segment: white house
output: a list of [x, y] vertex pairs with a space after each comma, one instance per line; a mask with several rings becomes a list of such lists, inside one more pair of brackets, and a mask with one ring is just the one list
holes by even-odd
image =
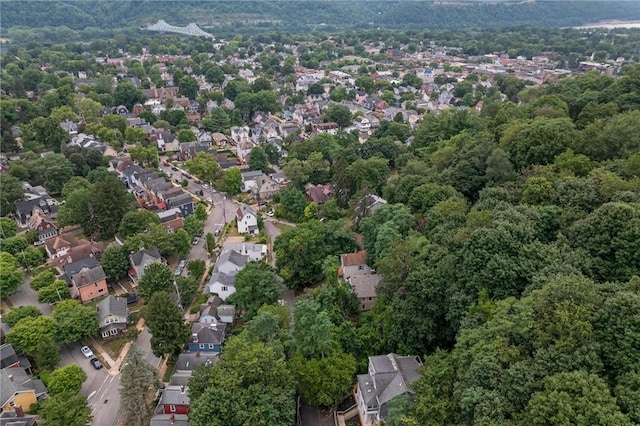
[[238, 232], [242, 234], [246, 234], [257, 235], [258, 233], [257, 217], [255, 213], [249, 206], [245, 204], [241, 204], [237, 211], [236, 216], [237, 222]]
[[[213, 273], [209, 282], [207, 285], [207, 292], [217, 294], [221, 299], [225, 300], [231, 295], [235, 292], [234, 282], [235, 278], [235, 272], [228, 274], [227, 273], [218, 271]], [[206, 318], [199, 322], [214, 322], [212, 321], [207, 321]]]

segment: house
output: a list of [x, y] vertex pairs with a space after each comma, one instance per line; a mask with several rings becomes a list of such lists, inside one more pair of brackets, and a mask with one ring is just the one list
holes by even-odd
[[103, 339], [107, 339], [121, 335], [126, 333], [128, 321], [127, 304], [127, 298], [109, 295], [96, 306], [98, 322], [100, 329], [100, 333]]
[[237, 225], [239, 233], [243, 234], [258, 235], [258, 230], [257, 217], [255, 213], [249, 206], [245, 204], [241, 204], [236, 213]]
[[255, 188], [253, 188], [251, 192], [253, 197], [257, 200], [265, 200], [270, 198], [279, 192], [280, 188], [279, 184], [274, 180], [266, 175], [263, 174], [259, 179]]
[[190, 401], [186, 386], [182, 385], [183, 386], [167, 386], [162, 392], [158, 406], [158, 410], [163, 414], [188, 414], [189, 411]]
[[19, 227], [23, 228], [29, 226], [29, 220], [33, 214], [37, 211], [49, 216], [51, 218], [53, 218], [59, 209], [59, 204], [57, 200], [49, 196], [45, 193], [44, 195], [22, 201], [17, 201], [15, 204], [16, 208], [15, 215], [16, 220]]
[[323, 133], [328, 133], [332, 135], [336, 135], [339, 128], [338, 124], [334, 122], [328, 122], [324, 123], [319, 123], [313, 126], [313, 128], [316, 132]]
[[33, 212], [31, 216], [28, 220], [28, 225], [29, 229], [36, 231], [38, 234], [38, 242], [42, 243], [48, 239], [55, 237], [58, 233], [58, 229], [54, 221], [50, 218], [38, 207], [34, 207]]
[[226, 325], [225, 323], [212, 323], [208, 324], [198, 323], [194, 323], [191, 332], [191, 338], [187, 346], [188, 352], [209, 352], [220, 353], [224, 340]]
[[0, 347], [0, 369], [11, 368], [20, 368], [20, 360], [15, 350], [11, 344], [2, 344]]
[[332, 185], [328, 184], [324, 185], [315, 185], [309, 182], [305, 186], [305, 192], [307, 196], [307, 200], [310, 202], [314, 202], [317, 204], [322, 204], [329, 200], [333, 195], [333, 189]]
[[420, 377], [418, 371], [423, 366], [418, 356], [400, 356], [390, 352], [390, 354], [369, 357], [368, 374], [357, 375], [357, 381], [355, 397], [362, 424], [367, 425], [378, 425], [388, 415], [388, 403], [397, 396], [412, 393], [411, 385]]
[[190, 426], [190, 423], [188, 419], [188, 415], [184, 414], [156, 414], [151, 418], [149, 426]]
[[348, 281], [352, 287], [359, 301], [359, 311], [367, 311], [372, 309], [376, 300], [376, 288], [382, 279], [382, 276], [377, 274], [365, 274], [361, 275], [353, 275], [349, 277]]
[[354, 220], [357, 224], [362, 218], [370, 216], [378, 209], [383, 206], [387, 204], [387, 201], [380, 197], [374, 194], [367, 194], [358, 202], [354, 210]]
[[[209, 283], [207, 285], [207, 292], [213, 294], [217, 294], [220, 298], [224, 300], [228, 298], [229, 296], [235, 292], [234, 282], [235, 280], [235, 271], [229, 274], [219, 271], [217, 271], [212, 273]], [[202, 322], [215, 322], [213, 321], [199, 321]], [[200, 315], [207, 315], [210, 313], [205, 313]]]
[[182, 192], [181, 194], [171, 198], [166, 199], [167, 207], [168, 209], [175, 208], [179, 209], [181, 213], [183, 218], [186, 218], [195, 212], [195, 208], [192, 196], [190, 194]]
[[244, 256], [248, 256], [248, 261], [259, 261], [264, 259], [267, 255], [267, 245], [248, 242], [244, 242], [240, 243], [224, 243], [224, 250], [232, 250]]
[[280, 185], [281, 185], [285, 184], [286, 180], [284, 173], [280, 172], [276, 172], [271, 174], [271, 178], [277, 183]]
[[[82, 257], [82, 258], [63, 264], [62, 268], [62, 272], [61, 279], [65, 280], [71, 286], [71, 277], [79, 272], [83, 269], [91, 269], [99, 266], [99, 263], [95, 257]], [[72, 260], [69, 255], [66, 260]]]
[[361, 132], [367, 132], [372, 129], [371, 128], [371, 123], [367, 117], [361, 116], [359, 116], [354, 119], [357, 129]]
[[21, 406], [15, 406], [13, 411], [5, 411], [0, 413], [0, 426], [37, 426], [38, 415], [26, 415], [23, 410]]
[[366, 249], [352, 253], [348, 253], [340, 255], [340, 269], [345, 280], [349, 280], [350, 277], [357, 275], [363, 275], [372, 274], [373, 270], [366, 264], [366, 260], [367, 254]]
[[243, 192], [250, 192], [256, 188], [257, 188], [259, 180], [265, 175], [262, 171], [247, 171], [242, 173], [241, 190]]
[[180, 210], [176, 208], [171, 209], [156, 213], [159, 218], [161, 223], [165, 228], [167, 233], [171, 233], [175, 232], [183, 227], [184, 221]]
[[217, 296], [210, 296], [208, 299], [206, 304], [201, 304], [200, 311], [197, 322], [205, 324], [218, 323], [232, 324], [235, 318], [235, 305], [229, 305], [223, 304], [223, 299]]
[[46, 240], [44, 246], [46, 251], [49, 259], [52, 259], [66, 255], [71, 248], [77, 245], [75, 238], [71, 235], [58, 235], [54, 237]]
[[144, 271], [150, 264], [157, 263], [167, 264], [166, 262], [162, 257], [157, 247], [150, 249], [142, 249], [132, 253], [129, 256], [131, 267], [129, 271], [129, 275], [133, 281], [139, 280], [143, 277]]
[[219, 353], [211, 353], [201, 352], [191, 352], [181, 353], [178, 358], [175, 365], [174, 373], [188, 373], [189, 375], [198, 367], [202, 365], [213, 365], [219, 361]]
[[42, 381], [31, 378], [23, 368], [5, 368], [0, 371], [0, 407], [2, 412], [9, 411], [14, 411], [18, 407], [24, 411], [28, 411], [34, 403], [47, 397], [47, 391]]
[[[52, 261], [60, 271], [64, 271], [67, 275], [67, 281], [69, 281], [71, 274], [78, 272], [83, 266], [93, 267], [97, 266], [98, 262], [101, 258], [101, 256], [104, 251], [104, 244], [101, 242], [85, 241], [78, 241], [78, 245], [70, 247], [63, 255], [53, 258]], [[65, 240], [69, 240], [68, 236], [65, 236]]]
[[93, 268], [84, 268], [79, 272], [71, 276], [71, 283], [70, 294], [75, 298], [79, 298], [80, 302], [83, 303], [88, 302], [97, 298], [108, 294], [108, 289], [106, 281], [106, 275], [101, 265]]

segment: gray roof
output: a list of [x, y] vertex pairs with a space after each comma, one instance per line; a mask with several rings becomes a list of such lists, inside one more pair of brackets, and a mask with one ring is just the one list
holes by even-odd
[[129, 177], [133, 175], [134, 173], [139, 172], [143, 170], [139, 165], [131, 165], [131, 166], [123, 170], [122, 173], [125, 176]]
[[130, 254], [130, 260], [134, 266], [140, 265], [143, 259], [145, 254], [151, 257], [159, 260], [161, 259], [161, 255], [158, 248], [156, 247], [150, 249], [142, 249]]
[[223, 343], [226, 324], [222, 323], [216, 324], [210, 324], [194, 323], [192, 327], [192, 333], [191, 342], [201, 344], [219, 344]]
[[169, 382], [169, 386], [188, 386], [190, 380], [192, 376], [192, 371], [176, 370], [172, 375]]
[[23, 368], [7, 368], [0, 370], [0, 405], [3, 405], [13, 397], [16, 392], [34, 391], [37, 396], [45, 394], [47, 391], [43, 383], [39, 380], [31, 378]]
[[150, 426], [190, 426], [188, 419], [188, 415], [184, 414], [157, 414], [152, 417], [150, 422]]
[[230, 305], [224, 304], [226, 305], [220, 305], [217, 309], [218, 316], [229, 316], [234, 317], [235, 315], [236, 310], [235, 305]]
[[227, 274], [223, 272], [219, 272], [216, 272], [212, 273], [209, 283], [209, 285], [213, 284], [217, 282], [227, 286], [234, 286], [235, 274]]
[[372, 274], [366, 274], [364, 275], [356, 275], [349, 277], [349, 283], [353, 286], [356, 296], [360, 298], [371, 297], [376, 297], [375, 289], [382, 279], [382, 275]]
[[25, 415], [22, 417], [17, 417], [16, 412], [14, 411], [5, 411], [0, 414], [0, 426], [31, 426], [35, 425], [37, 420], [38, 416], [34, 415]]
[[116, 316], [122, 317], [126, 317], [127, 313], [127, 301], [126, 297], [118, 297], [110, 295], [98, 303], [97, 307], [98, 313], [97, 311], [98, 320], [100, 321], [106, 318], [111, 315]]
[[240, 254], [240, 253], [234, 250], [223, 251], [219, 258], [218, 264], [221, 264], [227, 262], [233, 263], [237, 266], [242, 267], [248, 262], [250, 256]]
[[250, 180], [254, 180], [260, 177], [264, 173], [261, 171], [248, 171], [242, 173], [242, 181], [245, 182]]
[[193, 199], [191, 195], [187, 193], [182, 193], [182, 194], [169, 198], [166, 200], [169, 205], [173, 207], [174, 207], [186, 204], [193, 203]]
[[0, 368], [4, 369], [5, 368], [15, 364], [19, 362], [19, 360], [15, 350], [11, 344], [4, 344], [0, 346]]
[[216, 363], [219, 359], [219, 354], [215, 353], [197, 352], [190, 352], [186, 353], [181, 353], [175, 365], [175, 371], [191, 371], [195, 370], [198, 366], [203, 365], [212, 365]]
[[358, 375], [358, 384], [361, 394], [368, 406], [377, 405], [381, 406], [395, 397], [411, 391], [410, 385], [419, 378], [418, 371], [422, 364], [419, 358], [415, 356], [400, 356], [393, 353], [386, 355], [375, 356], [369, 357], [369, 369], [373, 374]]
[[190, 399], [188, 395], [187, 388], [186, 386], [169, 386], [164, 389], [159, 404], [164, 405], [190, 405]]
[[79, 287], [95, 283], [101, 280], [106, 279], [106, 275], [102, 267], [103, 266], [98, 266], [94, 268], [84, 268], [79, 272], [73, 275], [72, 276], [72, 280], [78, 288]]
[[85, 268], [95, 268], [99, 266], [99, 264], [95, 257], [86, 257], [88, 258], [81, 259], [75, 262], [68, 264], [63, 267], [65, 274], [70, 277], [75, 274], [76, 274]]

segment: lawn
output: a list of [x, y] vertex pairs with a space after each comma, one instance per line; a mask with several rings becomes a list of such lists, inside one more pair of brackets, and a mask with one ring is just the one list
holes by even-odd
[[273, 222], [273, 225], [279, 229], [282, 233], [284, 233], [293, 228], [295, 227], [293, 226], [292, 226], [278, 222]]
[[126, 336], [121, 336], [107, 340], [103, 340], [101, 343], [102, 346], [112, 359], [116, 359], [120, 354], [127, 340]]

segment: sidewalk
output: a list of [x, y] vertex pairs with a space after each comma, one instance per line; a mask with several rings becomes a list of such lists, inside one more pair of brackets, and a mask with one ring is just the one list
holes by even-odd
[[[126, 357], [131, 346], [132, 342], [129, 341], [125, 343], [118, 357], [114, 360], [106, 351], [103, 347], [100, 342], [93, 337], [90, 337], [91, 344], [109, 366], [109, 374], [113, 376], [118, 375], [120, 372], [122, 363]], [[140, 332], [144, 329], [144, 320], [145, 319], [141, 318], [136, 325], [136, 329]]]

